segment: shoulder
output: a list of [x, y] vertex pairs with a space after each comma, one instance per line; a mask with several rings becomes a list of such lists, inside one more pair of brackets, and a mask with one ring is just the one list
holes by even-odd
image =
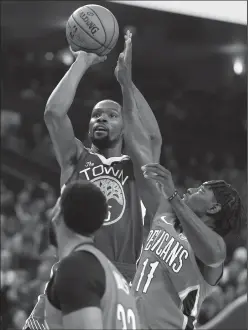
[[61, 306], [63, 313], [66, 314], [76, 311], [83, 308], [95, 306], [100, 307], [101, 300], [106, 290], [106, 285], [105, 272], [99, 260], [91, 253], [84, 251], [75, 251], [61, 261], [55, 276], [55, 286], [54, 288]]
[[87, 251], [75, 251], [60, 261], [58, 268], [59, 271], [66, 270], [69, 268], [79, 267], [87, 265], [88, 266], [92, 268], [93, 267], [102, 267], [100, 262], [96, 256], [91, 253]]
[[59, 280], [64, 278], [68, 280], [75, 281], [80, 280], [80, 282], [85, 281], [92, 280], [96, 280], [96, 281], [100, 278], [105, 278], [105, 272], [100, 262], [93, 254], [86, 251], [75, 251], [61, 261], [58, 267], [56, 276]]
[[88, 148], [85, 147], [81, 141], [75, 138], [76, 146], [76, 152], [75, 154], [65, 166], [61, 167], [61, 171], [60, 184], [61, 188], [66, 185], [69, 181], [73, 179], [76, 174], [77, 176], [76, 169], [80, 161], [82, 161], [89, 153], [89, 152]]

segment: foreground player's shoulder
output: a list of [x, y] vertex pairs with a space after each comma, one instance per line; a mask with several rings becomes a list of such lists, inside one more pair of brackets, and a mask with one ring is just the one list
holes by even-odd
[[[64, 273], [71, 277], [77, 278], [76, 277], [78, 273], [82, 276], [86, 277], [90, 274], [92, 276], [91, 272], [95, 273], [94, 271], [99, 274], [104, 275], [104, 271], [102, 266], [100, 262], [92, 253], [85, 251], [77, 251], [73, 252], [68, 256], [63, 259], [62, 260], [59, 264], [57, 270], [59, 274], [63, 274]], [[83, 275], [79, 273], [83, 272]], [[74, 271], [77, 270], [76, 272]]]
[[90, 295], [94, 293], [101, 297], [103, 296], [105, 289], [105, 272], [99, 260], [92, 254], [88, 252], [84, 251], [77, 251], [72, 253], [61, 261], [57, 269], [55, 283], [56, 281], [56, 291], [60, 294], [62, 301], [64, 296], [67, 298], [71, 297], [78, 300], [78, 296], [85, 295], [86, 291]]
[[78, 251], [72, 253], [61, 261], [57, 270], [54, 283], [55, 287], [55, 290], [61, 309], [63, 316], [67, 315], [89, 307], [95, 307], [100, 308], [102, 298], [105, 292], [105, 274], [101, 264], [94, 255], [84, 251]]

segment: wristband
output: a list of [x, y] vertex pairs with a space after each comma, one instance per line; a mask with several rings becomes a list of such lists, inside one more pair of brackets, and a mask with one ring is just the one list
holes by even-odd
[[172, 201], [178, 194], [178, 192], [176, 189], [175, 191], [168, 199], [168, 201]]

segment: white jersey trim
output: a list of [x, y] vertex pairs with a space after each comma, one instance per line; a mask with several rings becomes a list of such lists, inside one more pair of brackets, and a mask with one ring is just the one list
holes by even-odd
[[93, 152], [91, 150], [87, 150], [90, 151], [88, 152], [94, 155], [98, 156], [98, 157], [102, 162], [105, 165], [111, 166], [110, 165], [115, 162], [120, 162], [124, 160], [129, 160], [130, 158], [129, 156], [125, 155], [120, 156], [116, 157], [105, 158], [103, 155]]

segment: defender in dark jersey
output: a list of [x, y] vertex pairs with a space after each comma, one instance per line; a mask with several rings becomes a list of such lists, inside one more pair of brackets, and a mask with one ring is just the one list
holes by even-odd
[[154, 218], [152, 226], [142, 253], [138, 268], [132, 286], [132, 290], [136, 297], [137, 306], [141, 320], [142, 328], [151, 329], [185, 329], [190, 330], [194, 328], [202, 302], [221, 278], [226, 252], [223, 237], [228, 234], [231, 230], [240, 228], [242, 221], [242, 207], [240, 198], [236, 190], [222, 180], [205, 182], [199, 188], [190, 188], [181, 200], [175, 189], [170, 172], [158, 164], [150, 164], [143, 167], [145, 178], [155, 182], [157, 186], [158, 195], [153, 198], [160, 198], [160, 205]]
[[44, 294], [40, 296], [39, 301], [26, 323], [24, 328], [35, 329], [139, 329], [140, 325], [134, 297], [130, 292], [128, 283], [106, 256], [95, 247], [93, 240], [93, 236], [102, 225], [107, 213], [107, 200], [98, 187], [87, 181], [79, 181], [68, 184], [62, 194], [53, 223], [58, 248], [59, 261], [53, 268], [50, 280], [47, 285]]
[[[75, 138], [72, 125], [67, 113], [73, 101], [79, 83], [89, 66], [106, 60], [94, 54], [89, 54], [81, 51], [76, 54], [76, 60], [54, 90], [47, 103], [44, 117], [54, 148], [57, 160], [61, 168], [61, 187], [73, 179], [83, 179], [90, 180], [100, 188], [108, 200], [108, 212], [104, 224], [95, 237], [96, 245], [110, 260], [114, 262], [123, 275], [130, 281], [133, 277], [136, 269], [135, 264], [140, 255], [143, 237], [143, 221], [140, 202], [140, 196], [143, 201], [148, 198], [144, 189], [138, 190], [136, 182], [137, 175], [142, 175], [134, 171], [135, 158], [122, 155], [123, 141], [128, 134], [133, 131], [133, 121], [127, 122], [125, 115], [126, 110], [121, 108], [119, 104], [111, 100], [105, 100], [100, 102], [94, 107], [89, 125], [89, 134], [92, 144], [90, 149], [85, 148], [81, 142]], [[142, 112], [142, 116], [135, 115], [147, 135], [148, 144], [143, 140], [144, 148], [149, 148], [151, 156], [148, 161], [158, 161], [161, 144], [161, 137], [156, 120], [149, 106], [139, 91], [130, 80], [128, 93], [133, 93], [132, 112]], [[124, 53], [131, 52], [130, 34], [126, 38], [126, 45]]]

